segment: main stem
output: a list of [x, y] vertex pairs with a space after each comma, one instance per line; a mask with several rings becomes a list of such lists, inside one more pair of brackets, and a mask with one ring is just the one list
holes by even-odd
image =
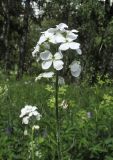
[[55, 100], [56, 114], [56, 132], [57, 144], [57, 148], [58, 160], [61, 160], [61, 151], [60, 138], [60, 124], [59, 113], [58, 100], [58, 94], [59, 90], [58, 83], [58, 73], [56, 70], [56, 79], [55, 92]]
[[32, 135], [31, 139], [32, 143], [31, 141], [32, 145], [32, 152], [31, 150], [32, 154], [32, 160], [34, 160], [34, 128], [32, 128], [32, 133], [31, 137]]

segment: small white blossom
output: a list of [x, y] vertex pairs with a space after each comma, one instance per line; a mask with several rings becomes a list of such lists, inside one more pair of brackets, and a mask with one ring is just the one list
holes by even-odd
[[29, 116], [25, 116], [24, 118], [23, 116], [22, 123], [24, 124], [28, 124], [29, 122]]
[[58, 84], [60, 85], [64, 85], [65, 83], [65, 81], [63, 77], [59, 76], [58, 79]]
[[71, 73], [74, 77], [78, 77], [80, 75], [81, 71], [81, 66], [79, 62], [80, 61], [75, 61], [77, 60], [73, 61], [69, 67], [70, 67]]
[[65, 31], [65, 28], [69, 28], [68, 27], [65, 23], [61, 23], [58, 25], [56, 25], [57, 29], [59, 29], [61, 31]]
[[65, 42], [67, 43], [62, 43], [59, 48], [59, 50], [64, 51], [69, 50], [67, 49], [78, 50], [80, 48], [80, 44], [76, 42]]
[[36, 106], [26, 105], [25, 107], [21, 109], [21, 113], [19, 117], [22, 118], [22, 123], [27, 125], [29, 122], [31, 116], [32, 118], [32, 116], [36, 117], [37, 120], [40, 120], [41, 116], [41, 114], [37, 111], [37, 107]]
[[27, 136], [28, 134], [28, 132], [26, 128], [24, 131], [24, 135]]
[[38, 75], [40, 76], [36, 77], [35, 81], [40, 80], [42, 78], [52, 78], [54, 74], [54, 72], [45, 72], [40, 74]]
[[36, 57], [36, 53], [39, 52], [40, 48], [39, 44], [37, 44], [36, 47], [35, 46], [33, 53], [32, 51], [32, 56], [35, 57]]
[[60, 60], [64, 57], [63, 56], [61, 52], [56, 52], [53, 56], [52, 53], [50, 51], [46, 50], [45, 52], [40, 53], [40, 57], [42, 61], [43, 60], [42, 64], [42, 68], [45, 69], [49, 69], [53, 63], [53, 67], [57, 70], [61, 70], [63, 68], [63, 64], [64, 64], [62, 60]]
[[40, 126], [39, 128], [39, 125], [34, 125], [32, 128], [32, 129], [39, 130]]
[[20, 118], [24, 117], [24, 116], [37, 110], [37, 107], [36, 106], [26, 105], [25, 107], [21, 109], [21, 111]]
[[66, 100], [63, 100], [60, 106], [64, 109], [67, 109], [68, 108], [68, 104]]
[[82, 54], [82, 50], [80, 48], [75, 51], [80, 55]]
[[40, 38], [38, 42], [39, 46], [40, 45], [48, 40], [51, 41], [49, 40], [54, 39], [54, 36], [52, 32], [51, 34], [48, 30], [44, 32], [41, 33], [43, 33]]
[[66, 33], [66, 42], [71, 42], [77, 39], [78, 35], [72, 32], [74, 32], [74, 30], [72, 31], [66, 31], [67, 35]]

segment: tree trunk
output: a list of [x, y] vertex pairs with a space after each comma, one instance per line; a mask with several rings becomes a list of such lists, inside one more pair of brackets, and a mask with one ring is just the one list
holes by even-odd
[[5, 64], [4, 68], [6, 73], [8, 73], [10, 62], [10, 57], [9, 44], [9, 40], [10, 26], [10, 0], [7, 0], [6, 3], [3, 3], [2, 1], [2, 5], [4, 13], [4, 18], [3, 31], [2, 36], [4, 40], [5, 48]]
[[19, 57], [18, 72], [17, 79], [20, 79], [23, 75], [25, 67], [25, 62], [26, 50], [27, 46], [26, 48], [27, 42], [28, 28], [29, 21], [28, 23], [29, 19], [29, 15], [30, 5], [30, 0], [26, 0], [25, 5], [24, 15], [22, 16], [24, 16], [23, 19], [23, 34], [21, 35], [20, 46]]

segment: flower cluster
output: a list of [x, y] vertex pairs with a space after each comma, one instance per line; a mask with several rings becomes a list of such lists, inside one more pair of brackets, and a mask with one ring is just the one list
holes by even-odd
[[41, 116], [41, 114], [37, 111], [37, 107], [36, 106], [26, 105], [25, 107], [21, 109], [21, 113], [19, 117], [22, 118], [22, 123], [24, 124], [28, 124], [31, 117], [35, 116], [38, 121], [40, 120]]
[[[80, 47], [80, 44], [74, 41], [77, 39], [78, 35], [78, 31], [74, 29], [72, 30], [68, 30], [68, 26], [66, 24], [62, 23], [58, 24], [60, 25], [56, 25], [56, 28], [51, 28], [42, 33], [41, 37], [40, 37], [38, 42], [32, 53], [33, 57], [38, 57], [37, 60], [38, 62], [39, 60], [41, 61], [42, 69], [46, 70], [50, 68], [51, 66], [56, 70], [58, 71], [63, 69], [64, 62], [63, 60], [63, 56], [62, 52], [71, 49], [71, 50], [75, 50], [78, 55], [82, 54]], [[76, 77], [77, 77], [80, 75], [81, 69], [80, 63], [77, 61], [75, 59], [69, 67], [73, 76]], [[51, 74], [52, 76], [47, 72], [47, 75], [45, 71], [45, 73], [37, 78], [38, 79], [39, 79], [45, 75], [45, 78], [49, 78], [52, 77], [54, 75], [53, 73]], [[56, 45], [55, 52], [51, 52], [50, 50]], [[49, 75], [49, 77], [46, 76]]]

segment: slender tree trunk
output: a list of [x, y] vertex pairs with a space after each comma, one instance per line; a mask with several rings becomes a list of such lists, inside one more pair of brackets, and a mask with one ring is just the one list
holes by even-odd
[[2, 38], [4, 39], [5, 49], [5, 64], [4, 68], [6, 73], [8, 73], [9, 68], [10, 66], [9, 67], [10, 63], [10, 57], [9, 44], [9, 40], [10, 26], [10, 0], [6, 0], [6, 1], [4, 4], [2, 1], [2, 5], [4, 13], [4, 20], [3, 29]]
[[26, 51], [27, 47], [26, 48], [27, 43], [27, 39], [28, 33], [29, 17], [30, 4], [30, 0], [26, 0], [25, 4], [25, 8], [23, 22], [23, 33], [21, 37], [20, 44], [19, 58], [18, 71], [17, 79], [21, 78], [23, 75], [25, 67], [25, 58], [27, 49]]

